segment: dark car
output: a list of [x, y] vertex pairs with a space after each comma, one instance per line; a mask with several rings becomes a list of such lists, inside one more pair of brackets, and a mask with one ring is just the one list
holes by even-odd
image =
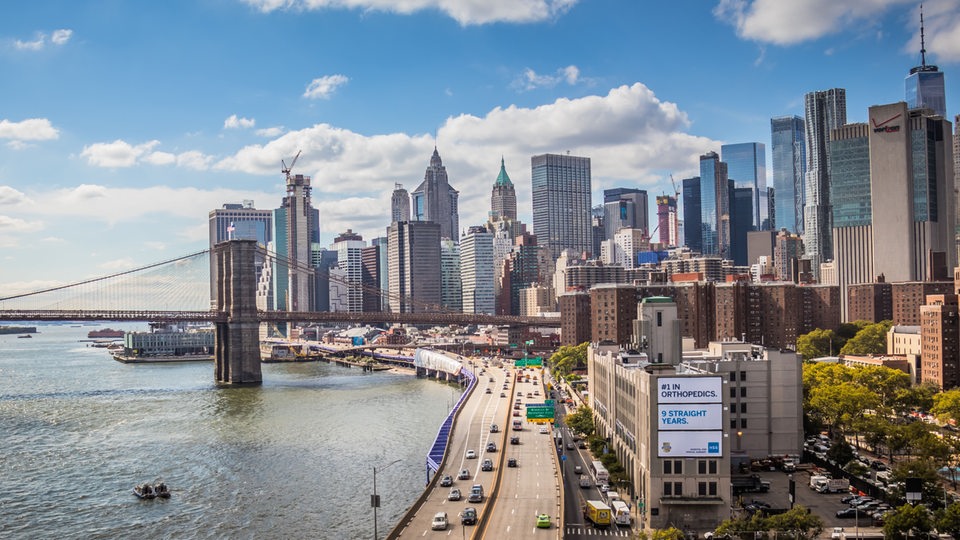
[[512, 436], [510, 439], [510, 444], [513, 445], [519, 445], [520, 443], [520, 437], [518, 436]]
[[475, 525], [477, 521], [477, 513], [475, 508], [471, 507], [465, 507], [460, 516], [462, 525]]
[[444, 475], [441, 479], [439, 483], [440, 487], [447, 487], [452, 486], [453, 482], [453, 478], [449, 475]]
[[487, 452], [496, 452], [497, 450], [497, 445], [493, 442], [492, 441], [487, 444], [486, 449]]
[[581, 440], [581, 441], [578, 442], [578, 448], [583, 449], [587, 448], [585, 442]]
[[470, 478], [470, 474], [469, 470], [465, 469], [463, 469], [459, 472], [458, 477], [458, 479], [462, 479], [461, 480]]
[[492, 471], [493, 469], [493, 464], [492, 460], [488, 459], [484, 459], [481, 466], [481, 470], [484, 471]]
[[507, 461], [507, 466], [510, 467], [517, 467], [518, 463], [516, 458], [509, 458]]
[[575, 447], [574, 443], [570, 442], [569, 441], [566, 445], [566, 448], [570, 450], [573, 450]]
[[857, 510], [854, 508], [846, 508], [836, 512], [836, 518], [855, 518], [857, 515]]

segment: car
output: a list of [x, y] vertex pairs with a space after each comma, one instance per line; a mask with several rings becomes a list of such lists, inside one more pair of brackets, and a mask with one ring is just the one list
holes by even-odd
[[538, 390], [535, 389], [533, 393], [534, 396], [538, 396], [540, 395]]
[[488, 459], [484, 459], [481, 466], [481, 470], [484, 471], [492, 471], [493, 469], [493, 464], [492, 460]]
[[516, 467], [518, 466], [518, 462], [516, 458], [508, 458], [507, 463], [507, 467]]
[[523, 395], [522, 391], [518, 391], [516, 395], [519, 397], [522, 397]]
[[495, 382], [495, 381], [494, 377], [489, 377], [489, 382]]
[[505, 398], [507, 397], [505, 393], [501, 393], [500, 396], [501, 398]]
[[599, 487], [600, 492], [605, 493], [607, 493], [609, 490], [609, 485], [607, 484], [601, 484]]
[[446, 530], [448, 525], [447, 516], [446, 512], [438, 512], [433, 518], [431, 526], [432, 530]]
[[499, 432], [499, 426], [496, 424], [491, 424], [490, 428], [490, 432], [492, 433], [496, 433]]
[[857, 510], [854, 508], [845, 508], [847, 509], [842, 509], [836, 512], [836, 518], [853, 518], [857, 516]]
[[485, 389], [485, 393], [487, 394], [491, 394], [492, 392], [492, 391], [489, 387]]
[[586, 446], [585, 442], [581, 440], [581, 441], [578, 442], [578, 448], [581, 449], [585, 449], [586, 447]]
[[475, 459], [477, 456], [475, 451], [471, 449], [467, 451], [465, 455], [466, 459]]
[[468, 479], [470, 478], [470, 474], [469, 470], [465, 469], [462, 469], [458, 474], [458, 479], [465, 480], [463, 479]]
[[450, 501], [459, 501], [461, 498], [461, 493], [459, 489], [457, 488], [452, 488], [449, 492], [447, 499]]
[[452, 476], [448, 475], [443, 475], [440, 480], [439, 485], [442, 487], [447, 487], [452, 486], [453, 482], [453, 480]]
[[468, 502], [476, 503], [483, 502], [484, 493], [483, 492], [483, 488], [481, 484], [474, 484], [468, 497]]
[[497, 451], [497, 447], [496, 443], [492, 442], [488, 442], [488, 443], [486, 447], [486, 452], [495, 452]]
[[519, 403], [515, 403], [513, 409], [516, 410], [520, 410], [521, 408], [521, 404]]
[[542, 434], [549, 434], [549, 430], [550, 431], [548, 427], [544, 425], [541, 425], [539, 429], [539, 433]]
[[549, 514], [538, 514], [536, 521], [536, 528], [551, 528], [551, 520]]
[[830, 538], [833, 540], [841, 540], [845, 538], [844, 529], [843, 527], [834, 527]]
[[578, 465], [575, 465], [574, 468], [574, 473], [577, 474], [582, 474], [582, 466]]
[[513, 412], [513, 416], [516, 417], [517, 417], [521, 416], [521, 412], [518, 410], [514, 410]]
[[477, 510], [473, 507], [465, 507], [460, 516], [462, 525], [475, 525], [477, 521]]
[[566, 445], [566, 448], [569, 450], [573, 450], [575, 447], [574, 443], [570, 442], [569, 441]]
[[529, 393], [527, 393], [527, 398], [530, 399], [534, 398], [533, 397], [532, 393], [527, 392]]
[[840, 501], [843, 504], [849, 504], [850, 502], [858, 496], [852, 494], [848, 495], [841, 498]]
[[518, 436], [512, 436], [510, 439], [510, 444], [513, 445], [519, 445], [520, 443], [520, 437]]

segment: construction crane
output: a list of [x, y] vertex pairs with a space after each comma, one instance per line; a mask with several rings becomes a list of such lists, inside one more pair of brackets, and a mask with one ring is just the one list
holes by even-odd
[[678, 202], [680, 197], [681, 193], [680, 189], [678, 188], [673, 176], [671, 172], [670, 177], [671, 183], [674, 190], [675, 198]]
[[301, 153], [301, 150], [298, 150], [297, 154], [293, 159], [289, 167], [285, 164], [284, 160], [281, 160], [282, 166], [282, 173], [284, 173], [288, 182], [290, 180], [291, 172], [299, 157]]

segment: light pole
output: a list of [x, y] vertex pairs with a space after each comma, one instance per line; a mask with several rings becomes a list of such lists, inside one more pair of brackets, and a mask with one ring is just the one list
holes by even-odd
[[[373, 468], [373, 493], [371, 497], [371, 505], [373, 508], [374, 536], [374, 540], [378, 540], [379, 536], [378, 535], [377, 509], [380, 505], [380, 499], [377, 493], [376, 481], [377, 473], [377, 469], [375, 465]], [[380, 468], [382, 471], [392, 465], [402, 461], [400, 458]]]

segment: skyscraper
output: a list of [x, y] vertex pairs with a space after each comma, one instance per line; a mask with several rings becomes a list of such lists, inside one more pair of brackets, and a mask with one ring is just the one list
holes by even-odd
[[396, 183], [395, 188], [392, 194], [391, 203], [391, 222], [410, 221], [411, 216], [410, 197], [408, 191], [404, 189], [402, 184]]
[[730, 179], [730, 245], [728, 258], [734, 261], [734, 265], [745, 266], [756, 262], [747, 260], [747, 235], [753, 228], [752, 221], [756, 214], [752, 206], [755, 198], [754, 191], [751, 187], [733, 187], [736, 183]]
[[592, 248], [591, 221], [591, 173], [590, 158], [566, 155], [544, 154], [531, 157], [532, 173], [532, 204], [534, 233], [545, 248], [551, 260], [555, 260], [563, 249], [571, 249], [578, 253], [589, 252]]
[[414, 220], [434, 222], [439, 224], [441, 237], [455, 240], [459, 239], [458, 192], [449, 185], [447, 173], [438, 152], [435, 148], [425, 173], [424, 180], [412, 194], [412, 212]]
[[798, 234], [803, 232], [804, 223], [803, 214], [805, 197], [804, 174], [806, 164], [804, 140], [805, 128], [803, 119], [797, 116], [784, 116], [771, 119], [772, 180], [775, 193], [775, 221], [774, 226]]
[[441, 305], [444, 309], [455, 312], [462, 312], [462, 285], [459, 246], [455, 240], [447, 239], [442, 239], [440, 243], [441, 289]]
[[684, 245], [696, 252], [702, 252], [703, 247], [702, 234], [702, 223], [700, 177], [693, 177], [682, 180], [682, 193], [684, 224]]
[[729, 192], [727, 164], [721, 161], [719, 155], [714, 152], [709, 152], [700, 156], [700, 189], [701, 205], [700, 210], [701, 220], [702, 254], [707, 255], [720, 255], [724, 258], [729, 258]]
[[387, 228], [389, 261], [388, 262], [389, 288], [391, 296], [390, 309], [392, 313], [412, 313], [438, 309], [441, 301], [440, 223], [411, 221], [393, 223]]
[[[209, 211], [209, 247], [213, 248], [218, 243], [232, 239], [249, 239], [256, 240], [259, 245], [264, 248], [273, 240], [273, 223], [272, 210], [260, 210], [255, 208], [253, 200], [246, 200], [239, 204], [224, 204], [222, 208]], [[261, 274], [264, 262], [263, 257], [258, 257], [256, 263], [258, 281]], [[216, 275], [216, 261], [215, 257], [210, 257], [211, 276]], [[216, 301], [216, 285], [215, 280], [211, 280], [211, 300]]]
[[672, 196], [664, 195], [656, 197], [658, 219], [659, 241], [660, 243], [670, 247], [675, 247], [679, 246], [679, 235], [677, 209], [677, 199]]
[[768, 212], [765, 144], [756, 142], [726, 144], [721, 146], [721, 160], [728, 165], [728, 179], [735, 181], [735, 188], [749, 188], [753, 215], [750, 224], [754, 230], [767, 230], [771, 228]]
[[634, 188], [615, 188], [604, 190], [604, 214], [605, 240], [612, 240], [618, 231], [624, 228], [641, 230], [646, 234], [649, 230], [648, 205], [647, 191]]
[[471, 226], [460, 240], [460, 266], [462, 278], [462, 305], [464, 313], [483, 314], [495, 314], [495, 306], [493, 234], [483, 227]]
[[926, 64], [925, 56], [926, 52], [922, 11], [920, 15], [921, 29], [921, 65], [911, 68], [909, 74], [905, 79], [905, 98], [908, 108], [927, 108], [933, 110], [936, 115], [946, 118], [946, 112], [944, 74], [940, 72], [937, 66]]
[[314, 283], [313, 270], [310, 265], [311, 257], [311, 241], [316, 241], [318, 233], [317, 212], [311, 207], [311, 196], [310, 177], [299, 174], [293, 175], [288, 174], [286, 179], [287, 195], [283, 200], [282, 208], [285, 219], [286, 231], [286, 262], [288, 279], [286, 309], [293, 312], [313, 310], [314, 292]]
[[806, 152], [804, 230], [803, 239], [806, 258], [810, 259], [813, 275], [819, 280], [820, 263], [833, 259], [831, 231], [830, 170], [830, 131], [846, 124], [846, 113], [845, 90], [840, 87], [828, 90], [811, 92], [805, 95], [805, 136]]
[[[349, 229], [337, 236], [330, 249], [337, 252], [337, 268], [339, 272], [339, 279], [335, 280], [331, 279], [330, 310], [355, 313], [363, 311], [363, 275], [362, 252], [366, 245], [361, 236]], [[339, 298], [335, 298], [334, 290], [342, 292]]]
[[517, 206], [515, 189], [505, 169], [505, 163], [502, 157], [500, 170], [493, 187], [491, 197], [491, 221], [495, 221], [499, 219], [517, 220]]

